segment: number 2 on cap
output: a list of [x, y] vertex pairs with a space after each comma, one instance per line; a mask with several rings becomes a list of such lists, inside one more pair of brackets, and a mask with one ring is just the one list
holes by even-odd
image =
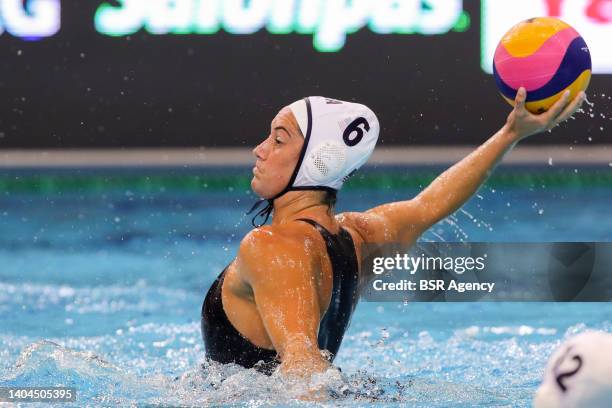
[[557, 384], [564, 394], [568, 388], [566, 384], [564, 383], [565, 379], [571, 377], [577, 373], [582, 367], [583, 362], [581, 356], [575, 354], [570, 360], [574, 361], [577, 363], [576, 367], [572, 370], [564, 372], [558, 372], [560, 366], [567, 357], [571, 351], [573, 347], [570, 346], [563, 355], [559, 357], [554, 366], [553, 371], [556, 377], [555, 379]]

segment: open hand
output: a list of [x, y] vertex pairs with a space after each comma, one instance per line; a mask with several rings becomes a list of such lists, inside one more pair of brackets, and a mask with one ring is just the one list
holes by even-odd
[[547, 111], [541, 114], [533, 114], [525, 108], [526, 92], [525, 88], [521, 87], [518, 91], [515, 100], [515, 105], [514, 109], [507, 118], [506, 127], [508, 131], [515, 135], [517, 141], [534, 134], [539, 133], [545, 130], [549, 130], [571, 117], [581, 106], [586, 97], [585, 93], [581, 91], [572, 101], [569, 101], [569, 91], [565, 91], [561, 98]]

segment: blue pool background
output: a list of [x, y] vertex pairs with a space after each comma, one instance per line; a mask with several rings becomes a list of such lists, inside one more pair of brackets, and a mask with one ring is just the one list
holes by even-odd
[[[105, 189], [5, 190], [0, 197], [0, 386], [75, 385], [81, 405], [178, 404], [184, 405], [219, 404], [258, 405], [263, 401], [282, 405], [294, 401], [294, 395], [283, 381], [233, 367], [206, 365], [199, 329], [199, 313], [204, 293], [220, 271], [234, 257], [241, 237], [250, 230], [250, 217], [243, 215], [255, 199], [248, 189], [236, 186], [194, 189], [154, 185], [148, 189], [110, 186]], [[450, 405], [529, 406], [549, 355], [564, 338], [588, 329], [612, 330], [612, 304], [510, 303], [405, 303], [360, 303], [336, 361], [348, 381], [328, 386], [347, 396], [328, 404], [354, 405], [375, 401], [385, 405], [446, 406]], [[612, 241], [612, 218], [609, 214], [612, 191], [607, 185], [547, 185], [535, 182], [522, 185], [485, 186], [464, 208], [426, 233], [422, 240], [511, 242]], [[412, 198], [420, 186], [386, 188], [383, 183], [378, 187], [350, 188], [340, 193], [337, 211], [361, 211], [386, 202]], [[387, 172], [411, 173], [411, 168], [394, 168]], [[589, 170], [568, 168], [567, 175]]]

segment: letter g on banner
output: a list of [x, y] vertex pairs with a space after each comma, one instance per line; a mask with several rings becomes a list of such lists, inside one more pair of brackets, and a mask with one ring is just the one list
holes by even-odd
[[[60, 0], [29, 0], [24, 2], [23, 0], [0, 0], [0, 21], [9, 33], [15, 36], [34, 40], [54, 35], [59, 31], [61, 24], [61, 10]], [[0, 23], [0, 33], [2, 32]]]

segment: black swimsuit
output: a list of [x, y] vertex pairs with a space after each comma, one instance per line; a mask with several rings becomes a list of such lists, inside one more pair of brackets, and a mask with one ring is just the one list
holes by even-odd
[[[325, 241], [333, 272], [333, 287], [330, 304], [319, 326], [318, 339], [319, 349], [330, 351], [332, 360], [337, 353], [357, 302], [358, 296], [358, 266], [354, 243], [349, 233], [341, 227], [338, 235], [333, 235], [326, 229], [315, 221], [308, 219], [298, 219], [312, 225], [320, 232]], [[261, 348], [254, 345], [237, 331], [228, 319], [223, 308], [221, 296], [222, 285], [227, 266], [212, 285], [207, 294], [202, 307], [201, 328], [206, 351], [207, 357], [221, 363], [235, 363], [248, 368], [256, 367], [259, 371], [269, 374], [274, 370], [279, 363], [276, 351]]]

